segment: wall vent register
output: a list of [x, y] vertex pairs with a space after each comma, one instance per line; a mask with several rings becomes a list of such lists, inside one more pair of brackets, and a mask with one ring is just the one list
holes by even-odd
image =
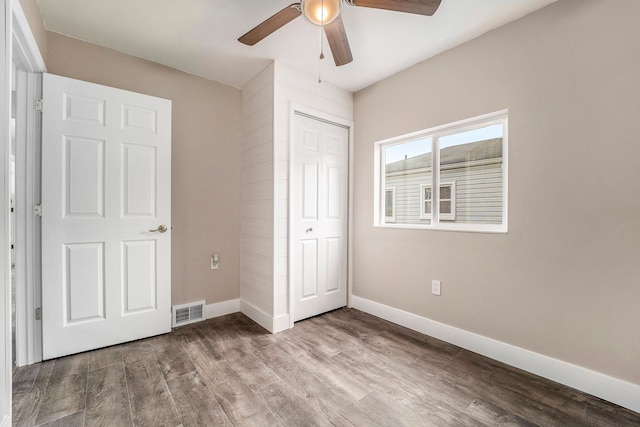
[[205, 320], [205, 301], [200, 301], [176, 306], [172, 307], [172, 316], [173, 320], [172, 325], [174, 327], [180, 326]]

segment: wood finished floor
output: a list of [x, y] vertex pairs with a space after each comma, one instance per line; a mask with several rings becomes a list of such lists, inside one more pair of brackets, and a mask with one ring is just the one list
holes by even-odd
[[343, 309], [295, 324], [294, 329], [275, 335], [269, 334], [242, 314], [234, 314], [179, 328], [169, 334], [15, 369], [13, 380], [13, 420], [17, 426], [220, 426], [235, 425], [268, 426], [447, 426], [451, 425], [640, 426], [640, 415], [575, 390], [535, 376], [352, 309]]

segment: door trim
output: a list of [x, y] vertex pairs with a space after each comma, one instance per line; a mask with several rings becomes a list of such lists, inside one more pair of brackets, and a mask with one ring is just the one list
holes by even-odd
[[15, 257], [16, 305], [16, 365], [21, 366], [36, 363], [42, 360], [41, 334], [42, 328], [41, 320], [35, 320], [35, 309], [41, 306], [40, 263], [40, 218], [33, 214], [33, 208], [40, 200], [40, 114], [33, 108], [34, 100], [38, 98], [41, 90], [41, 75], [18, 69], [16, 95], [17, 100], [16, 125], [16, 162], [15, 233], [16, 246]]
[[23, 150], [16, 153], [16, 169], [23, 171], [16, 179], [16, 193], [21, 202], [22, 212], [16, 211], [16, 247], [20, 249], [21, 257], [15, 261], [22, 261], [21, 272], [16, 271], [16, 361], [18, 366], [36, 363], [42, 360], [41, 321], [35, 321], [35, 309], [41, 306], [40, 245], [40, 219], [32, 214], [33, 206], [39, 202], [40, 180], [40, 165], [39, 161], [41, 116], [31, 107], [35, 99], [41, 96], [41, 79], [39, 74], [48, 71], [20, 4], [19, 0], [11, 0], [12, 15], [12, 59], [19, 71], [17, 94], [20, 98], [18, 104], [22, 105], [23, 122], [19, 123], [20, 129], [16, 129], [16, 137], [19, 133], [25, 137]]
[[294, 208], [291, 202], [291, 196], [294, 190], [292, 153], [294, 152], [295, 137], [295, 114], [303, 115], [317, 120], [348, 128], [348, 194], [347, 201], [348, 205], [347, 234], [347, 307], [352, 307], [353, 269], [353, 189], [354, 177], [353, 173], [354, 145], [354, 124], [352, 120], [343, 118], [299, 104], [292, 103], [290, 107], [289, 152], [289, 183], [288, 242], [288, 277], [289, 309], [289, 328], [294, 328], [294, 297], [295, 293], [293, 276], [294, 272], [292, 244], [293, 232], [293, 220]]
[[12, 39], [13, 59], [18, 67], [26, 71], [33, 72], [46, 72], [46, 66], [38, 47], [23, 10], [22, 9], [19, 0], [10, 0], [12, 11]]
[[10, 78], [11, 60], [11, 3], [5, 1], [2, 12], [0, 27], [0, 42], [3, 48], [0, 61], [0, 81], [2, 93], [0, 104], [0, 197], [3, 208], [0, 214], [0, 275], [2, 283], [2, 288], [0, 296], [0, 338], [4, 341], [4, 345], [0, 352], [0, 427], [11, 426], [12, 398], [11, 394], [12, 390], [11, 384], [12, 378], [11, 359], [12, 355], [11, 346], [11, 290], [9, 236], [9, 220], [10, 212], [9, 207], [9, 192], [10, 170], [9, 166], [10, 146], [10, 100], [11, 82]]

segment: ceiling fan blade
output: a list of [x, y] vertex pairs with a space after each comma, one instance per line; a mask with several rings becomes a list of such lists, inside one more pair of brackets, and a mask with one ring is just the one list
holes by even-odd
[[239, 38], [238, 41], [244, 44], [252, 46], [265, 38], [280, 28], [301, 15], [300, 3], [294, 3], [281, 10]]
[[328, 40], [334, 59], [336, 66], [341, 66], [350, 63], [353, 59], [346, 33], [341, 16], [339, 14], [334, 21], [324, 26], [324, 30]]
[[441, 0], [352, 0], [347, 2], [357, 6], [382, 9], [401, 12], [430, 16], [434, 14], [440, 5]]

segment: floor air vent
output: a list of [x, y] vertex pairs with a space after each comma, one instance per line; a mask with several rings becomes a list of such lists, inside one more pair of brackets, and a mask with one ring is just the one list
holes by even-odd
[[176, 306], [173, 307], [173, 327], [180, 326], [200, 321], [205, 320], [205, 300]]

